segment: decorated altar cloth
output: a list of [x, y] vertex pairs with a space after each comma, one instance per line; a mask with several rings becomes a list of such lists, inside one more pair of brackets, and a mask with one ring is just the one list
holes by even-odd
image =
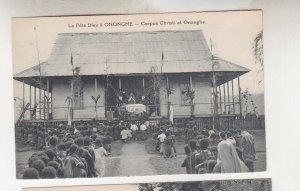
[[146, 112], [146, 106], [142, 104], [128, 104], [124, 106], [127, 112], [135, 114], [139, 114], [145, 112]]

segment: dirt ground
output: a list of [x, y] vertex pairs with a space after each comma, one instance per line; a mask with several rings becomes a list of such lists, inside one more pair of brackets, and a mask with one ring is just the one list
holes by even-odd
[[[120, 141], [113, 142], [112, 147], [112, 154], [106, 158], [106, 172], [105, 176], [113, 177], [114, 176], [134, 176], [166, 174], [185, 174], [185, 168], [180, 167], [185, 157], [184, 152], [184, 148], [185, 144], [183, 138], [177, 138], [175, 144], [177, 151], [177, 157], [171, 158], [166, 159], [159, 155], [155, 149], [155, 141], [151, 138], [145, 141], [134, 141], [127, 143], [123, 143]], [[266, 169], [266, 155], [265, 132], [264, 130], [255, 130], [253, 131], [249, 131], [254, 137], [256, 141], [256, 146], [255, 144], [258, 159], [254, 162], [255, 170], [256, 172], [265, 171]], [[21, 178], [22, 174], [27, 166], [28, 159], [32, 153], [37, 152], [34, 148], [22, 145], [19, 143], [17, 143], [16, 156], [16, 163], [17, 178]]]

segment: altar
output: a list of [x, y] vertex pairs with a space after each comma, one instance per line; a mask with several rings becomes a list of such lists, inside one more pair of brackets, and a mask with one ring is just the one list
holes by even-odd
[[123, 106], [124, 110], [129, 113], [136, 114], [140, 114], [144, 112], [146, 112], [146, 106], [142, 104], [127, 104]]

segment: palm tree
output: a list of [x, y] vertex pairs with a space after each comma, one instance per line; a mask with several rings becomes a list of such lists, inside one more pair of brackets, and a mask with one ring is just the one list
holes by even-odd
[[[260, 64], [261, 68], [258, 72], [258, 73], [263, 72], [264, 68], [264, 64], [263, 51], [263, 31], [261, 30], [256, 36], [253, 43], [253, 51], [255, 58], [255, 63], [256, 63]], [[261, 78], [258, 83], [260, 84], [263, 80]]]
[[168, 84], [166, 84], [166, 89], [164, 90], [166, 94], [167, 102], [167, 115], [169, 118], [170, 114], [170, 105], [171, 107], [170, 94], [171, 96], [174, 92], [175, 91], [173, 87], [172, 87]]
[[93, 99], [93, 100], [95, 104], [94, 108], [95, 110], [95, 119], [97, 119], [97, 103], [100, 97], [101, 97], [98, 93], [98, 96], [96, 98], [93, 96], [90, 97]]
[[191, 87], [188, 87], [187, 89], [187, 90], [182, 92], [182, 94], [185, 94], [186, 98], [186, 103], [187, 101], [189, 105], [190, 104], [191, 117], [192, 116], [194, 116], [194, 108], [195, 110], [194, 106], [195, 90], [189, 88]]

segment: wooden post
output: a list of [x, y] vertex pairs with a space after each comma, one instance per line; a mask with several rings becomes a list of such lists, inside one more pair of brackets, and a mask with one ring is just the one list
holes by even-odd
[[29, 104], [29, 109], [30, 113], [29, 111], [30, 115], [30, 121], [32, 118], [32, 113], [31, 108], [32, 110], [31, 103], [31, 98], [32, 100], [31, 96], [32, 98], [31, 93], [31, 85], [29, 85], [29, 100], [30, 106]]
[[[50, 82], [50, 100], [49, 98], [50, 103], [49, 107], [50, 109], [49, 113], [53, 114], [51, 113], [53, 113], [52, 110], [52, 82]], [[52, 117], [53, 119], [53, 116]]]
[[142, 85], [144, 91], [145, 88], [145, 84], [144, 75], [142, 78]]
[[169, 91], [168, 93], [169, 89], [169, 80], [167, 75], [166, 78], [166, 84], [167, 88], [166, 86], [167, 90], [167, 114], [168, 120], [170, 117], [170, 106], [169, 95]]
[[[194, 102], [195, 101], [191, 100], [191, 116], [195, 115], [194, 114], [195, 109]], [[193, 85], [192, 74], [190, 74], [190, 88], [191, 92], [193, 89]]]
[[223, 85], [223, 90], [224, 96], [223, 94], [224, 101], [224, 105], [225, 115], [227, 112], [226, 99], [226, 93], [225, 86], [225, 82]]
[[228, 95], [227, 93], [228, 99], [228, 108], [229, 114], [231, 112], [230, 107], [230, 93], [229, 88], [229, 84], [227, 81], [227, 91]]
[[22, 86], [22, 108], [24, 111], [25, 105], [25, 84], [23, 79]]
[[45, 105], [45, 90], [43, 90], [43, 116], [44, 114], [43, 118], [45, 121], [46, 117], [46, 112], [45, 108], [46, 110]]
[[239, 100], [239, 104], [240, 114], [240, 118], [242, 115], [242, 111], [241, 98], [241, 94], [240, 81], [239, 76], [238, 78], [238, 86]]
[[[95, 90], [95, 97], [99, 96], [98, 95], [98, 90], [97, 77], [96, 79], [95, 77], [94, 82], [95, 88], [94, 86]], [[97, 102], [95, 102], [95, 109], [94, 107], [95, 111], [95, 119], [99, 118], [98, 117], [97, 112]]]
[[36, 87], [34, 87], [34, 103], [35, 113], [34, 118], [36, 121], [36, 116], [37, 112], [36, 109], [37, 111], [36, 102]]
[[49, 119], [49, 110], [50, 112], [49, 107], [50, 102], [49, 104], [50, 98], [50, 93], [49, 95], [50, 89], [49, 79], [47, 79], [47, 96], [46, 100], [47, 104], [46, 103], [47, 107], [47, 112], [46, 119]]
[[233, 114], [235, 114], [235, 106], [234, 93], [234, 85], [233, 80], [231, 80], [232, 92], [232, 98], [233, 110]]
[[72, 100], [71, 107], [71, 111], [73, 112], [71, 116], [71, 120], [73, 120], [74, 110], [75, 107], [74, 102], [75, 104], [74, 99], [74, 74], [71, 80], [71, 96]]
[[42, 115], [42, 100], [41, 96], [42, 98], [41, 86], [39, 89], [39, 118], [41, 121], [42, 117], [41, 118]]
[[142, 85], [143, 91], [142, 92], [142, 96], [144, 96], [144, 100], [146, 98], [145, 91], [145, 80], [143, 75], [142, 80]]
[[192, 91], [193, 88], [192, 75], [190, 75], [190, 88]]
[[[22, 113], [25, 108], [25, 83], [23, 79], [22, 86], [22, 93], [23, 91], [22, 98]], [[25, 115], [23, 115], [23, 121], [25, 119]]]
[[98, 94], [98, 85], [97, 78], [94, 79], [95, 89], [95, 96], [99, 95]]
[[219, 85], [219, 89], [220, 95], [219, 94], [220, 107], [220, 114], [222, 114], [222, 102], [221, 89], [221, 85]]
[[156, 87], [157, 89], [157, 83], [159, 82], [156, 81], [156, 77], [154, 80], [154, 86], [155, 100], [154, 98], [155, 104], [155, 116], [158, 116], [158, 112], [157, 99], [157, 92]]
[[166, 76], [166, 80], [167, 88], [169, 88], [169, 81], [168, 76]]

